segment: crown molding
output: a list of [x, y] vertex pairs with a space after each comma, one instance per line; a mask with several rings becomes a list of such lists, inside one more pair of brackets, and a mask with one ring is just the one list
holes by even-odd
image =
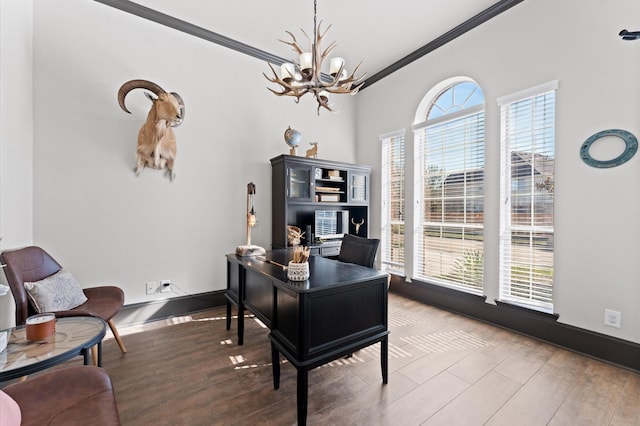
[[163, 13], [128, 0], [93, 0], [131, 14], [177, 30], [236, 51], [237, 51], [273, 64], [279, 65], [288, 61], [283, 58], [262, 50], [206, 29], [188, 22]]
[[[278, 65], [289, 61], [281, 57], [206, 29], [185, 21], [133, 2], [129, 0], [93, 0], [103, 4], [191, 35], [273, 64]], [[501, 0], [488, 8], [406, 56], [388, 66], [379, 72], [364, 80], [362, 90], [409, 64], [435, 50], [525, 0]], [[324, 73], [323, 78], [328, 78]]]
[[362, 90], [409, 64], [448, 43], [460, 36], [504, 12], [514, 6], [525, 0], [501, 0], [493, 5], [435, 39], [368, 78], [364, 80], [364, 84]]

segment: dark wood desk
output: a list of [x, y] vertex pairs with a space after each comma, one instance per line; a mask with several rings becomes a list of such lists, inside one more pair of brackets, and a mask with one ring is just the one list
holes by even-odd
[[280, 363], [280, 353], [297, 368], [297, 394], [298, 424], [306, 425], [308, 381], [308, 370], [345, 356], [377, 342], [381, 342], [381, 365], [383, 384], [388, 382], [388, 333], [387, 320], [388, 298], [388, 275], [373, 269], [316, 256], [309, 258], [310, 278], [304, 282], [288, 281], [286, 270], [275, 264], [266, 262], [272, 260], [286, 266], [292, 255], [291, 249], [268, 251], [263, 260], [251, 257], [239, 257], [234, 254], [227, 255], [227, 329], [230, 329], [232, 304], [238, 307], [238, 344], [243, 344], [244, 322], [244, 309], [249, 310], [271, 330], [269, 337], [272, 347], [272, 361], [274, 388], [279, 389]]

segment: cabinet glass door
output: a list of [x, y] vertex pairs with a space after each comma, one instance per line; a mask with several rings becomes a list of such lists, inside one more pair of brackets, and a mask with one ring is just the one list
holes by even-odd
[[295, 200], [311, 200], [312, 195], [311, 190], [312, 181], [311, 178], [311, 167], [292, 167], [288, 169], [289, 182], [288, 180], [288, 198]]
[[367, 180], [368, 176], [366, 174], [362, 174], [353, 173], [351, 176], [350, 189], [351, 202], [367, 202], [368, 194], [368, 184]]

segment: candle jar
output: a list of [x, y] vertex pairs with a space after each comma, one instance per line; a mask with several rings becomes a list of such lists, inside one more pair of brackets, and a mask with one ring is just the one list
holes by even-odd
[[26, 339], [30, 341], [36, 341], [45, 339], [54, 333], [56, 319], [54, 314], [50, 313], [43, 313], [28, 317], [26, 320]]

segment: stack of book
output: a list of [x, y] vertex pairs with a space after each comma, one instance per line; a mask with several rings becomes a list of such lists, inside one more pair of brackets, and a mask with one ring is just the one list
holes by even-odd
[[328, 176], [329, 180], [337, 181], [341, 181], [343, 180], [341, 176], [340, 175], [340, 171], [336, 170], [329, 170], [328, 172]]
[[324, 202], [339, 202], [340, 200], [340, 195], [338, 194], [319, 194], [319, 201]]

